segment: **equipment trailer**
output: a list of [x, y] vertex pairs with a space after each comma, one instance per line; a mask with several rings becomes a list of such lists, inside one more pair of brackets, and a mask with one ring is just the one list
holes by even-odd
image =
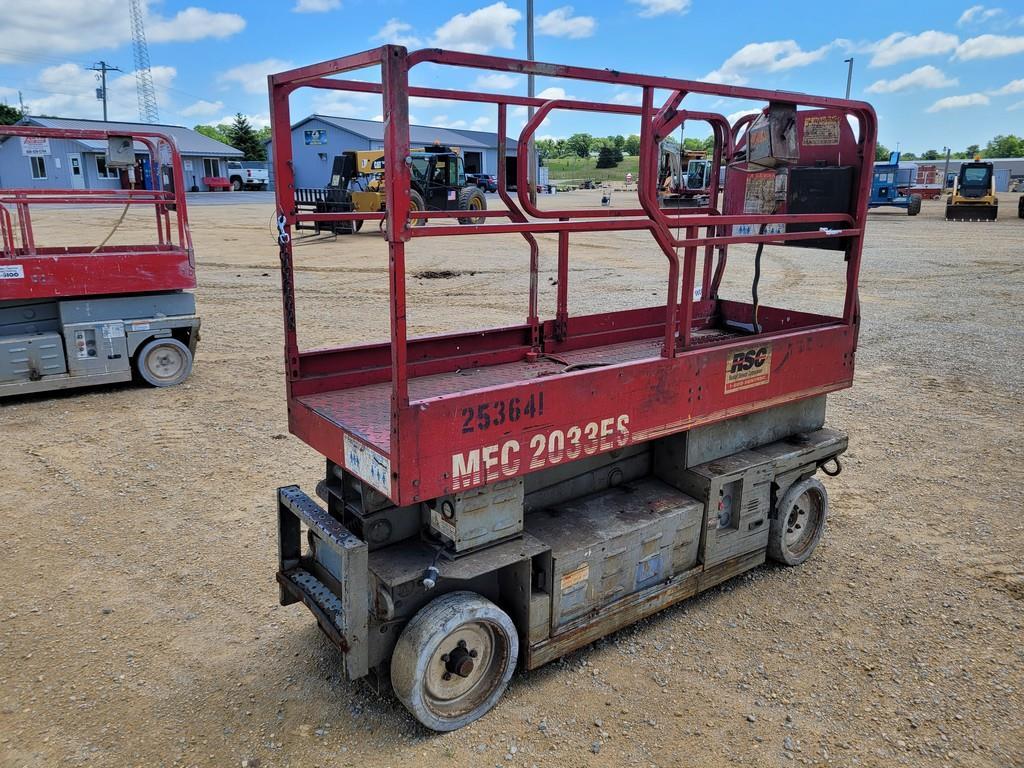
[[[147, 189], [0, 189], [0, 397], [126, 381], [135, 375], [156, 387], [178, 384], [189, 376], [201, 323], [194, 311], [195, 261], [188, 225], [181, 160], [172, 138], [158, 132], [82, 129], [52, 129], [30, 126], [0, 126], [0, 141], [28, 140], [46, 148], [48, 161], [67, 148], [67, 173], [85, 185], [80, 153], [84, 145], [93, 152], [106, 151], [107, 168], [136, 168], [136, 150], [153, 158]], [[99, 246], [42, 246], [37, 244], [32, 218], [33, 207], [55, 206], [82, 208], [104, 207], [113, 222], [110, 234]], [[133, 206], [153, 206], [156, 224], [155, 242], [133, 245], [107, 245], [128, 211]]]
[[[859, 320], [857, 285], [875, 147], [876, 118], [867, 103], [462, 53], [387, 46], [270, 76], [290, 430], [328, 459], [317, 502], [294, 485], [277, 489], [280, 603], [304, 602], [342, 656], [346, 677], [389, 676], [397, 696], [422, 724], [442, 732], [465, 726], [495, 706], [516, 666], [534, 668], [771, 559], [796, 566], [816, 550], [828, 515], [828, 495], [815, 473], [837, 474], [846, 436], [824, 426], [827, 394], [852, 385]], [[429, 97], [495, 105], [499, 146], [504, 146], [509, 106], [537, 108], [519, 136], [518, 155], [525, 158], [529, 139], [553, 109], [632, 115], [640, 120], [639, 207], [541, 210], [529, 199], [525, 164], [518, 164], [516, 197], [500, 163], [499, 194], [506, 208], [478, 212], [488, 223], [458, 226], [459, 211], [410, 212], [409, 97]], [[299, 351], [291, 232], [299, 224], [383, 218], [389, 256], [390, 342]], [[407, 336], [405, 249], [418, 237], [483, 236], [518, 232], [527, 242], [530, 280], [525, 324], [414, 339]], [[299, 211], [294, 200], [289, 95], [302, 87], [381, 93], [385, 126], [386, 214]], [[667, 301], [657, 306], [573, 317], [568, 310], [570, 239], [575, 232], [648, 231], [667, 260]], [[842, 311], [829, 315], [759, 305], [756, 277], [750, 302], [720, 299], [719, 288], [733, 244], [756, 244], [757, 275], [765, 246], [801, 246], [829, 250], [846, 280]], [[409, 70], [427, 64], [592, 81], [640, 89], [641, 106], [410, 87]], [[658, 144], [686, 119], [708, 122], [715, 138], [709, 205], [679, 210], [658, 208]], [[557, 235], [557, 298], [554, 318], [539, 318], [537, 232]], [[730, 126], [722, 115], [681, 109], [689, 93], [759, 101], [765, 109]], [[379, 65], [381, 84], [336, 77]], [[722, 163], [727, 165], [722, 210], [715, 207]], [[669, 92], [666, 102], [655, 106], [655, 90]]]

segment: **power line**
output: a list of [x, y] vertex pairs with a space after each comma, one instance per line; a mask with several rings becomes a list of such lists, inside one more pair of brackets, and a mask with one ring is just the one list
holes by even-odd
[[111, 66], [102, 60], [88, 69], [92, 71], [96, 71], [100, 72], [101, 82], [101, 87], [96, 96], [102, 100], [103, 106], [103, 120], [107, 121], [108, 117], [107, 100], [107, 92], [106, 75], [108, 71], [122, 71], [117, 67]]

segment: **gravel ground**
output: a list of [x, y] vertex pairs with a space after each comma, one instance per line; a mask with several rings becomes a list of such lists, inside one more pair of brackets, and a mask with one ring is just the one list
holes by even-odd
[[[191, 213], [199, 263], [203, 339], [192, 381], [172, 390], [116, 387], [7, 401], [0, 409], [4, 467], [0, 626], [0, 765], [16, 768], [63, 766], [625, 766], [823, 765], [1000, 768], [1024, 765], [1024, 522], [1021, 358], [1024, 351], [1024, 222], [1015, 218], [1016, 196], [1003, 196], [1003, 219], [994, 223], [946, 223], [939, 202], [928, 202], [917, 219], [895, 210], [872, 212], [861, 285], [863, 318], [855, 388], [830, 397], [830, 425], [850, 432], [850, 447], [842, 476], [827, 480], [833, 502], [829, 533], [813, 559], [797, 570], [765, 566], [532, 673], [517, 675], [500, 706], [468, 729], [441, 736], [422, 730], [388, 692], [342, 680], [340, 660], [302, 607], [276, 605], [274, 488], [298, 481], [310, 491], [322, 472], [322, 458], [286, 433], [276, 253], [268, 204], [196, 206]], [[525, 250], [520, 239], [500, 236], [481, 250], [479, 237], [419, 243], [410, 255], [410, 272], [454, 271], [450, 279], [411, 278], [413, 328], [420, 332], [516, 322], [525, 314]], [[336, 242], [304, 243], [297, 253], [303, 346], [382, 339], [386, 331], [386, 250], [369, 231]], [[574, 237], [571, 283], [574, 313], [658, 303], [666, 264], [644, 234]], [[775, 248], [765, 258], [764, 303], [833, 310], [841, 303], [843, 263], [837, 254]], [[49, 243], [101, 239], [119, 212], [72, 211], [38, 217]], [[749, 292], [750, 250], [736, 248], [725, 296]], [[554, 238], [543, 237], [542, 308], [553, 312]], [[557, 198], [559, 205], [592, 201], [581, 193]]]

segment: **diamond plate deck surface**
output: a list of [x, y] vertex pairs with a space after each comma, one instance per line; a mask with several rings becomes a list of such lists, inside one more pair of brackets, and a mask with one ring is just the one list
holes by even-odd
[[[663, 340], [659, 337], [564, 352], [541, 358], [536, 363], [514, 362], [409, 379], [410, 401], [416, 401], [480, 389], [534, 381], [539, 378], [561, 374], [567, 366], [600, 366], [660, 357]], [[375, 384], [298, 397], [297, 401], [322, 417], [390, 454], [390, 381]], [[696, 345], [713, 343], [737, 335], [715, 330], [695, 331], [693, 341]]]

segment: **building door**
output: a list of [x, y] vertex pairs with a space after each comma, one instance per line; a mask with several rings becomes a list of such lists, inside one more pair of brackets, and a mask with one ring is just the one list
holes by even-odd
[[69, 172], [72, 189], [85, 189], [85, 181], [83, 171], [81, 154], [77, 153], [73, 153], [68, 155]]
[[464, 155], [465, 173], [478, 174], [483, 172], [482, 152], [468, 151]]

